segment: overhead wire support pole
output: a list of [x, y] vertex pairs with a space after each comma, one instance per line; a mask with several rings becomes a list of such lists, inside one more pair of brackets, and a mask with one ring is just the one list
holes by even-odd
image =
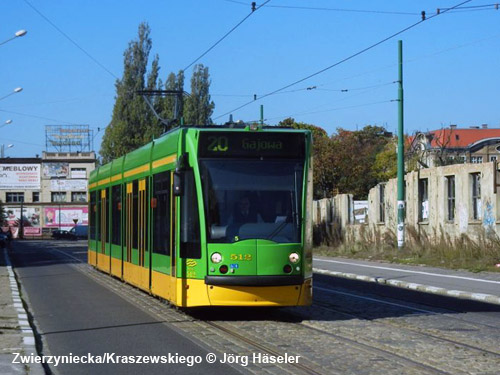
[[398, 213], [397, 234], [398, 248], [401, 249], [404, 247], [405, 237], [404, 218], [405, 220], [405, 199], [404, 162], [404, 102], [403, 79], [403, 63], [402, 40], [398, 40], [398, 74], [399, 78], [398, 85], [398, 140], [397, 163], [397, 203]]

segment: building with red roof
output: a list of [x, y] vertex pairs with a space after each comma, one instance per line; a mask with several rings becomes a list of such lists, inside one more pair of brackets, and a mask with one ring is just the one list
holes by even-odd
[[426, 132], [417, 132], [413, 137], [409, 138], [409, 153], [418, 158], [419, 164], [423, 167], [430, 167], [461, 163], [485, 163], [500, 160], [500, 128], [490, 128], [484, 123], [481, 127], [477, 126], [468, 128], [459, 128], [455, 125], [451, 125], [450, 127]]

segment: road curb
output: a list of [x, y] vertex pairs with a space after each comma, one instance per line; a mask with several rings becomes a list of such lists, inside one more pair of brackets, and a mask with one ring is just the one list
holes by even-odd
[[[38, 356], [36, 345], [35, 335], [28, 318], [28, 313], [25, 308], [19, 290], [16, 275], [13, 270], [12, 265], [7, 250], [3, 249], [4, 256], [6, 264], [6, 268], [9, 276], [9, 282], [13, 301], [13, 305], [17, 312], [18, 318], [18, 324], [22, 333], [22, 339], [26, 357], [27, 356]], [[29, 364], [25, 364], [29, 369], [29, 375], [42, 375], [46, 373], [43, 367], [40, 363], [31, 363]]]
[[313, 272], [319, 274], [338, 277], [360, 281], [369, 282], [401, 288], [450, 297], [464, 299], [493, 304], [500, 305], [500, 297], [494, 295], [479, 293], [475, 293], [457, 290], [451, 290], [443, 288], [415, 283], [406, 282], [401, 280], [389, 279], [359, 275], [351, 273], [347, 273], [325, 270], [323, 269], [313, 268]]

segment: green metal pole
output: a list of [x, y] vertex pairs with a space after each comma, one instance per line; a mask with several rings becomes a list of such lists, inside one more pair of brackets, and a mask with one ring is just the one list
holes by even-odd
[[260, 105], [260, 124], [262, 128], [264, 121], [264, 106], [262, 105]]
[[398, 98], [399, 105], [398, 114], [398, 141], [397, 164], [397, 177], [398, 181], [397, 196], [398, 219], [397, 230], [397, 234], [398, 248], [404, 248], [405, 232], [404, 228], [405, 206], [405, 198], [404, 165], [404, 108], [403, 76], [402, 41], [398, 40], [398, 53], [399, 79]]

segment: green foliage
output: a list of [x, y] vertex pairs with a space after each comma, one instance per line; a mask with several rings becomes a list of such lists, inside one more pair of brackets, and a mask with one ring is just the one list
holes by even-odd
[[378, 181], [388, 181], [389, 179], [397, 177], [397, 138], [394, 138], [388, 142], [380, 152], [376, 154], [375, 160], [373, 168], [374, 175]]
[[208, 68], [203, 66], [203, 64], [197, 64], [194, 68], [191, 80], [191, 95], [186, 99], [184, 109], [184, 118], [186, 124], [201, 125], [209, 125], [213, 123], [211, 118], [215, 105], [211, 98], [209, 93], [210, 83], [211, 83]]
[[341, 128], [337, 129], [337, 133], [329, 137], [325, 130], [318, 126], [297, 122], [292, 117], [279, 122], [278, 126], [312, 130], [313, 138], [313, 169], [314, 198], [318, 199], [331, 196], [337, 193], [352, 193], [356, 199], [365, 199], [370, 189], [380, 182], [396, 176], [397, 168], [394, 138], [382, 127], [369, 125], [358, 131], [349, 131]]
[[[148, 59], [152, 44], [150, 36], [150, 29], [147, 23], [140, 23], [138, 31], [138, 38], [130, 42], [124, 53], [124, 71], [122, 79], [116, 81], [115, 85], [117, 94], [111, 122], [106, 129], [103, 138], [100, 152], [104, 163], [108, 162], [146, 143], [154, 130], [149, 129], [151, 123], [155, 121], [153, 115], [142, 97], [135, 93], [139, 90], [144, 90], [145, 84]], [[156, 88], [156, 79], [158, 75], [158, 57], [156, 57], [151, 71], [148, 77], [148, 88]]]
[[380, 179], [374, 167], [377, 155], [382, 152], [388, 143], [392, 142], [392, 136], [383, 127], [367, 125], [363, 129], [356, 131], [349, 131], [341, 128], [337, 129], [337, 133], [331, 137], [332, 157], [329, 164], [333, 166], [333, 172], [334, 188], [338, 189], [338, 193], [349, 193], [353, 194], [355, 199], [366, 199], [371, 188], [384, 179]]
[[151, 30], [147, 23], [140, 23], [138, 30], [138, 35], [136, 39], [131, 41], [124, 53], [124, 68], [123, 77], [115, 82], [116, 98], [111, 121], [105, 131], [102, 141], [100, 153], [102, 157], [102, 163], [106, 163], [131, 151], [149, 142], [177, 124], [182, 115], [188, 124], [212, 124], [211, 116], [215, 106], [209, 95], [210, 80], [207, 66], [199, 65], [195, 66], [191, 82], [191, 95], [183, 106], [183, 101], [173, 95], [164, 97], [150, 96], [149, 100], [157, 114], [169, 124], [165, 125], [157, 118], [142, 96], [138, 95], [136, 91], [147, 90], [174, 90], [184, 93], [184, 71], [179, 71], [177, 75], [170, 73], [164, 85], [159, 76], [160, 67], [158, 54], [154, 58], [148, 73], [148, 64], [149, 56], [152, 46], [150, 35]]

